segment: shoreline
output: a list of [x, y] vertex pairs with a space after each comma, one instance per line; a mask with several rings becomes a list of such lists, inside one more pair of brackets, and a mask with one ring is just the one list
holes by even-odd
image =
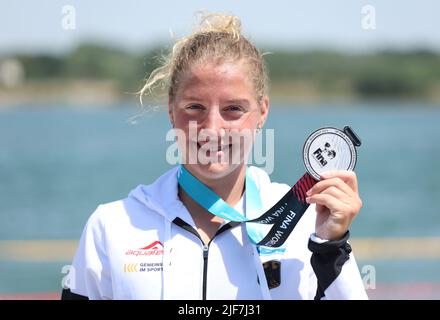
[[[24, 105], [67, 105], [77, 108], [82, 108], [90, 105], [99, 106], [105, 108], [120, 104], [140, 105], [136, 92], [137, 88], [130, 91], [121, 89], [116, 81], [106, 80], [62, 80], [58, 80], [29, 82], [13, 88], [0, 87], [0, 110], [18, 108]], [[440, 88], [423, 96], [374, 96], [368, 97], [356, 95], [354, 91], [345, 85], [331, 90], [323, 90], [310, 83], [301, 81], [286, 82], [272, 82], [269, 95], [272, 104], [291, 104], [342, 103], [356, 103], [368, 101], [402, 102], [406, 103], [411, 101], [440, 106]], [[166, 104], [166, 98], [152, 103], [148, 101], [144, 104]]]

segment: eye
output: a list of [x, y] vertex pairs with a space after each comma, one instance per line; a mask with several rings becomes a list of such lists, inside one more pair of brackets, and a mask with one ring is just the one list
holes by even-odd
[[243, 112], [245, 110], [239, 105], [231, 105], [227, 107], [226, 106], [225, 111], [239, 112]]
[[205, 108], [202, 105], [198, 104], [191, 104], [187, 106], [186, 109], [193, 110], [202, 110]]

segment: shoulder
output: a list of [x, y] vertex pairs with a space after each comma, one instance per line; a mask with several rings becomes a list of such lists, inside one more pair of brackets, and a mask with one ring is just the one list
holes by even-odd
[[139, 185], [132, 190], [126, 198], [102, 204], [99, 205], [89, 218], [87, 223], [87, 227], [96, 228], [126, 230], [131, 227], [138, 228], [154, 228], [159, 223], [163, 223], [163, 219], [173, 220], [173, 215], [176, 215], [180, 207], [178, 202], [177, 189], [176, 168], [172, 168], [149, 185]]
[[85, 226], [84, 231], [86, 233], [93, 233], [94, 237], [101, 236], [108, 225], [119, 224], [127, 218], [126, 212], [123, 205], [124, 199], [98, 205], [94, 212], [90, 215]]

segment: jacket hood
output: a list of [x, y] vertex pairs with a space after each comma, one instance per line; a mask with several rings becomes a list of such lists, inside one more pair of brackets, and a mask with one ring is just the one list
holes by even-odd
[[[187, 210], [182, 210], [183, 205], [178, 196], [178, 187], [177, 174], [179, 170], [179, 166], [175, 166], [166, 172], [150, 185], [139, 185], [129, 193], [129, 198], [132, 198], [146, 206], [159, 214], [169, 221], [173, 221], [177, 217], [191, 224], [192, 219]], [[259, 168], [250, 166], [252, 167], [248, 167], [248, 172], [254, 181], [260, 192], [261, 197], [265, 195], [264, 189], [270, 186], [271, 188], [279, 186], [279, 184], [271, 184], [269, 177], [265, 171]]]
[[[140, 185], [138, 186], [130, 192], [128, 197], [134, 199], [162, 216], [168, 221], [171, 222], [178, 216], [189, 223], [192, 219], [188, 214], [187, 210], [182, 210], [183, 204], [178, 197], [178, 190], [177, 173], [180, 167], [176, 166], [166, 172], [150, 185]], [[182, 218], [182, 212], [184, 215]]]

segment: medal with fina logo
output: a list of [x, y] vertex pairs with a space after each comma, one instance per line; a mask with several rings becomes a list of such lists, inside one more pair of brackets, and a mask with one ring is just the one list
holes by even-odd
[[313, 132], [307, 139], [303, 149], [303, 159], [307, 172], [316, 180], [320, 180], [320, 176], [323, 172], [337, 170], [347, 170], [352, 171], [354, 168], [356, 163], [357, 157], [356, 147], [362, 145], [360, 140], [350, 127], [346, 126], [342, 131], [338, 129], [330, 127], [321, 128]]

